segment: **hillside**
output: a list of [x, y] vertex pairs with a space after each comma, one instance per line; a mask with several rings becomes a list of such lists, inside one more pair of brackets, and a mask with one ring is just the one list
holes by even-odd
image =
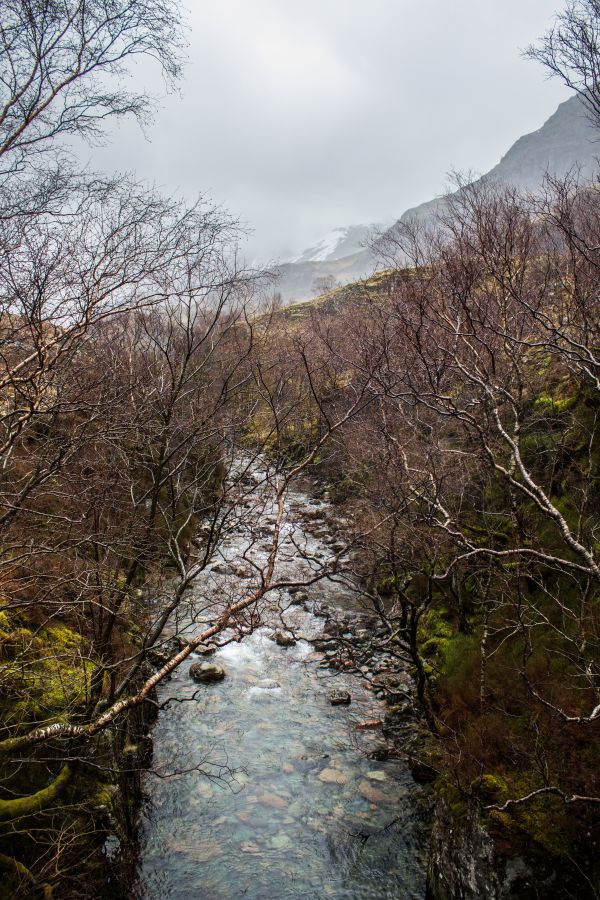
[[[571, 170], [579, 169], [582, 179], [587, 180], [592, 178], [600, 152], [600, 133], [587, 121], [585, 109], [579, 97], [574, 96], [561, 104], [541, 128], [518, 139], [503, 157], [498, 164], [476, 182], [493, 182], [505, 185], [511, 185], [526, 190], [534, 190], [538, 188], [546, 172], [562, 178]], [[400, 217], [400, 222], [415, 220], [425, 221], [433, 216], [444, 201], [440, 198], [436, 198], [408, 210]]]
[[[540, 184], [546, 171], [561, 177], [578, 166], [584, 179], [591, 178], [595, 169], [596, 158], [600, 156], [599, 133], [587, 121], [584, 108], [578, 97], [574, 96], [561, 104], [553, 115], [537, 130], [519, 138], [502, 158], [498, 164], [480, 179], [515, 185], [520, 188], [534, 191]], [[332, 253], [326, 239], [293, 260], [280, 266], [278, 289], [285, 303], [307, 299], [314, 294], [314, 284], [317, 279], [330, 276], [343, 285], [366, 277], [377, 265], [376, 259], [368, 249], [359, 249], [352, 243], [359, 233], [362, 244], [370, 231], [369, 226], [357, 226], [348, 229], [338, 229], [332, 235], [345, 238], [336, 244]], [[413, 219], [426, 220], [434, 215], [443, 200], [434, 198], [404, 212], [398, 221], [405, 222]]]

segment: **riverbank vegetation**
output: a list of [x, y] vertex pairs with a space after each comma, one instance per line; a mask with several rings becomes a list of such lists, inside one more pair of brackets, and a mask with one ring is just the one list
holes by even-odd
[[399, 659], [411, 661], [425, 718], [435, 739], [428, 760], [454, 798], [475, 800], [506, 842], [530, 841], [580, 868], [585, 886], [592, 877], [600, 794], [597, 771], [600, 713], [598, 702], [599, 478], [598, 284], [600, 232], [597, 189], [572, 181], [548, 181], [543, 196], [529, 197], [491, 185], [476, 188], [462, 184], [434, 229], [402, 228], [389, 235], [382, 249], [388, 266], [395, 261], [398, 273], [390, 290], [346, 291], [344, 308], [331, 320], [316, 309], [309, 326], [347, 372], [347, 385], [371, 361], [378, 360], [374, 400], [329, 444], [321, 466], [349, 520], [361, 524], [354, 534], [354, 567]]

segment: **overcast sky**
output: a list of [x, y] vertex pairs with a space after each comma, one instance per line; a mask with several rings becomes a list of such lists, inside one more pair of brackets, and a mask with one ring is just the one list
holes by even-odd
[[[521, 134], [538, 129], [568, 93], [557, 80], [548, 80], [538, 64], [522, 59], [520, 51], [544, 32], [563, 0], [280, 0], [187, 0], [190, 27], [188, 61], [179, 95], [162, 96], [157, 116], [145, 139], [133, 122], [121, 125], [105, 148], [93, 152], [93, 160], [110, 169], [134, 171], [168, 191], [192, 198], [203, 192], [254, 229], [247, 245], [247, 255], [265, 260], [287, 257], [304, 249], [336, 225], [393, 221], [407, 208], [443, 192], [449, 169], [487, 171]], [[134, 78], [161, 89], [145, 65], [137, 67]]]

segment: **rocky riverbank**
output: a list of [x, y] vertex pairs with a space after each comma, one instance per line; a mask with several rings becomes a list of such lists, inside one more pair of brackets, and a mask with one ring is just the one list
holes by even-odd
[[[389, 652], [389, 633], [378, 617], [364, 612], [346, 611], [310, 598], [305, 591], [295, 590], [293, 603], [300, 603], [324, 619], [323, 632], [313, 642], [319, 667], [337, 672], [349, 672], [360, 677], [365, 688], [387, 706], [381, 722], [364, 722], [365, 727], [380, 731], [381, 738], [373, 752], [380, 758], [402, 758], [407, 760], [416, 781], [428, 786], [422, 814], [429, 819], [431, 831], [427, 877], [427, 900], [540, 900], [552, 896], [554, 900], [570, 900], [574, 897], [594, 898], [593, 874], [579, 871], [559, 857], [550, 854], [510, 817], [485, 815], [479, 798], [462, 794], [450, 784], [436, 760], [439, 750], [420, 707], [412, 668], [409, 662], [401, 662]], [[332, 509], [306, 515], [308, 527], [330, 528], [325, 540], [334, 546], [341, 545], [338, 523]], [[321, 488], [320, 497], [330, 500], [328, 488]]]

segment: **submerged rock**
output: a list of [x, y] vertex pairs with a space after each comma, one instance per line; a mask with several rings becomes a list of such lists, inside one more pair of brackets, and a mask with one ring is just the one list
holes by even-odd
[[351, 702], [351, 696], [349, 692], [339, 690], [341, 691], [334, 691], [329, 695], [329, 699], [332, 706], [343, 705], [349, 705]]
[[285, 798], [272, 792], [266, 792], [256, 798], [258, 803], [275, 809], [286, 810], [289, 804]]
[[386, 804], [391, 799], [384, 792], [376, 788], [367, 781], [362, 781], [357, 788], [360, 795], [371, 803], [378, 805]]
[[317, 777], [322, 782], [342, 785], [347, 783], [348, 779], [346, 775], [340, 770], [332, 768], [324, 768]]
[[190, 677], [195, 681], [201, 683], [210, 683], [220, 681], [224, 679], [226, 674], [225, 670], [220, 666], [208, 663], [195, 663], [190, 666], [189, 673]]
[[273, 690], [278, 689], [281, 687], [280, 683], [272, 679], [263, 679], [257, 682], [256, 687], [263, 690]]

